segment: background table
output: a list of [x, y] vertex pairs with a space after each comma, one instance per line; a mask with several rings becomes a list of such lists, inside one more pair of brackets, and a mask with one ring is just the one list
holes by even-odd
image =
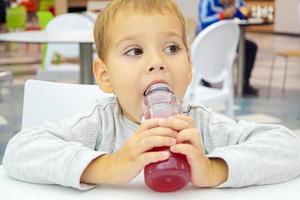
[[93, 73], [92, 69], [93, 61], [93, 41], [94, 41], [93, 37], [92, 30], [90, 31], [56, 31], [52, 33], [47, 32], [43, 31], [32, 31], [12, 32], [8, 33], [0, 34], [0, 41], [6, 42], [29, 43], [78, 43], [80, 51], [80, 83], [85, 84], [94, 84], [93, 77]]
[[245, 67], [245, 28], [251, 26], [255, 26], [272, 24], [269, 22], [265, 22], [261, 19], [257, 19], [253, 18], [255, 19], [244, 20], [240, 20], [238, 19], [234, 21], [239, 24], [240, 30], [240, 38], [238, 50], [238, 57], [237, 84], [237, 93], [240, 98], [243, 94], [244, 73]]
[[284, 183], [272, 185], [247, 187], [236, 189], [204, 189], [195, 188], [190, 185], [184, 189], [173, 193], [162, 193], [154, 192], [144, 185], [142, 174], [141, 174], [129, 184], [121, 186], [100, 186], [88, 191], [80, 191], [75, 189], [54, 185], [43, 185], [20, 182], [8, 177], [0, 165], [0, 200], [18, 200], [22, 199], [27, 200], [41, 200], [39, 199], [48, 200], [60, 199], [67, 200], [95, 200], [99, 199], [108, 200], [119, 200], [117, 199], [126, 200], [180, 200], [184, 199], [189, 200], [282, 200], [286, 199], [291, 200], [300, 200], [300, 178]]

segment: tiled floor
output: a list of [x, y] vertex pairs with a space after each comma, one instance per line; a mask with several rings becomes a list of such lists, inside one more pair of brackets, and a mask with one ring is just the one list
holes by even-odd
[[[253, 39], [259, 46], [259, 50], [251, 82], [257, 87], [260, 88], [260, 98], [247, 98], [237, 99], [235, 103], [241, 106], [241, 110], [237, 112], [238, 118], [241, 119], [245, 118], [249, 120], [257, 121], [258, 119], [262, 122], [266, 121], [274, 123], [280, 123], [292, 129], [299, 129], [300, 125], [300, 59], [294, 58], [290, 58], [289, 61], [285, 95], [281, 91], [283, 79], [283, 65], [284, 60], [279, 57], [277, 58], [274, 72], [274, 77], [271, 90], [270, 98], [267, 97], [267, 89], [270, 73], [271, 60], [274, 52], [289, 49], [300, 49], [300, 41], [299, 37], [291, 37], [275, 35], [261, 34], [252, 34], [248, 34], [248, 38]], [[255, 114], [259, 114], [261, 116], [255, 116]], [[264, 117], [260, 114], [267, 115]], [[250, 114], [252, 118], [248, 116]]]
[[[300, 49], [300, 39], [297, 37], [292, 37], [275, 35], [263, 34], [247, 33], [247, 37], [257, 42], [259, 46], [259, 50], [255, 67], [251, 81], [253, 85], [260, 89], [260, 96], [257, 98], [235, 98], [235, 111], [237, 120], [243, 119], [253, 121], [264, 123], [275, 123], [282, 124], [300, 134], [300, 59], [290, 59], [288, 75], [285, 94], [281, 94], [281, 86], [283, 78], [283, 60], [279, 58], [274, 72], [274, 76], [270, 98], [267, 97], [267, 89], [271, 63], [273, 52], [286, 49]], [[23, 92], [24, 82], [29, 78], [34, 78], [35, 69], [39, 66], [39, 62], [40, 54], [37, 46], [24, 46], [26, 45], [12, 46], [16, 49], [13, 51], [3, 51], [3, 44], [0, 44], [0, 71], [7, 69], [13, 70], [15, 74], [14, 84], [11, 91], [10, 100], [4, 99], [6, 104], [0, 102], [0, 164], [8, 140], [20, 129], [22, 110]], [[3, 94], [9, 94], [4, 89]], [[217, 110], [222, 110], [222, 108], [214, 108]]]

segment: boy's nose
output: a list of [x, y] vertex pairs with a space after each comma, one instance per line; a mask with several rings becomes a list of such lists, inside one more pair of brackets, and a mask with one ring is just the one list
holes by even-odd
[[148, 63], [147, 70], [148, 73], [158, 72], [162, 72], [166, 71], [167, 68], [166, 67], [163, 61], [163, 58], [159, 57], [161, 56], [155, 55], [154, 57], [153, 55], [149, 61], [151, 62]]
[[166, 71], [167, 69], [164, 59], [163, 54], [159, 52], [158, 53], [156, 49], [149, 53], [148, 56], [148, 61], [146, 67], [147, 74], [148, 73], [154, 73], [158, 72], [161, 73]]
[[161, 65], [156, 65], [158, 66], [152, 66], [148, 67], [148, 72], [163, 71], [165, 70], [165, 67]]

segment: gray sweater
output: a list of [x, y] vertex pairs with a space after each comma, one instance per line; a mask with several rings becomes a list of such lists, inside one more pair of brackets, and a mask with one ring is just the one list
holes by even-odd
[[[12, 138], [9, 142], [3, 160], [3, 166], [6, 172], [12, 177], [20, 180], [37, 183], [56, 184], [77, 188], [82, 190], [89, 189], [94, 186], [80, 183], [80, 177], [87, 165], [94, 159], [106, 153], [111, 153], [117, 151], [136, 129], [138, 125], [130, 121], [122, 115], [118, 102], [114, 96], [109, 98], [98, 100], [82, 113], [62, 121], [58, 124], [47, 122], [40, 126], [24, 129]], [[244, 121], [236, 122], [222, 115], [212, 113], [200, 106], [192, 106], [188, 115], [193, 117], [200, 132], [205, 151], [209, 158], [223, 158], [229, 167], [228, 180], [217, 187], [241, 187], [251, 185], [269, 184], [286, 181], [292, 179], [300, 174], [300, 139], [296, 134], [283, 126], [252, 123]]]

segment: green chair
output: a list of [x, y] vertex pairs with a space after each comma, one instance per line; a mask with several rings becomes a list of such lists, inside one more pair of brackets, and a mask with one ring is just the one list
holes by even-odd
[[[48, 23], [52, 18], [53, 20], [53, 14], [49, 11], [38, 11], [37, 14], [39, 25], [42, 30], [44, 30], [46, 27]], [[44, 46], [43, 44], [42, 53], [41, 64], [42, 68], [44, 68], [46, 52], [47, 50], [47, 44], [45, 44]]]
[[26, 28], [27, 14], [26, 8], [23, 6], [17, 6], [15, 7], [11, 7], [7, 9], [6, 16], [6, 25], [7, 29], [9, 32], [14, 31], [23, 30]]
[[39, 26], [40, 26], [43, 31], [46, 27], [46, 26], [51, 19], [53, 19], [53, 14], [49, 11], [38, 11], [37, 14]]
[[39, 3], [39, 10], [42, 11], [48, 11], [49, 9], [54, 7], [55, 5], [55, 4], [54, 0], [40, 0]]

